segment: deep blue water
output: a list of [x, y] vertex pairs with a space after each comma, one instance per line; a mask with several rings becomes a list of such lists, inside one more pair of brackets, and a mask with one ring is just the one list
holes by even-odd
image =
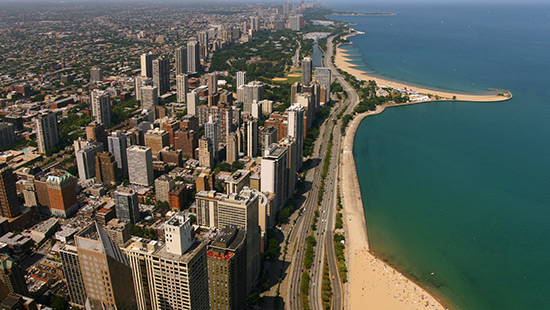
[[515, 96], [512, 100], [501, 103], [439, 102], [387, 109], [383, 114], [365, 119], [357, 132], [354, 150], [372, 250], [459, 309], [550, 309], [550, 31], [550, 5], [471, 5], [347, 7], [341, 5], [335, 9], [376, 12], [397, 12], [398, 16], [337, 17], [357, 24], [352, 27], [367, 33], [352, 38], [354, 55], [363, 55], [353, 60], [358, 66], [375, 74], [424, 86], [464, 92], [482, 93], [489, 88], [510, 89]]

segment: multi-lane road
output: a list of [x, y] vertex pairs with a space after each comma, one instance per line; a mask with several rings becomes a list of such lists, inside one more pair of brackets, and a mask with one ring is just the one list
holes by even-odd
[[322, 270], [325, 254], [328, 261], [332, 287], [332, 309], [342, 309], [343, 293], [338, 271], [338, 263], [335, 256], [333, 240], [333, 232], [336, 209], [336, 200], [338, 181], [338, 164], [340, 151], [341, 132], [340, 127], [342, 122], [336, 117], [344, 108], [346, 113], [352, 111], [359, 102], [359, 97], [355, 91], [338, 72], [331, 61], [333, 49], [331, 37], [327, 41], [327, 49], [324, 61], [326, 67], [331, 69], [333, 78], [339, 82], [346, 91], [348, 96], [344, 102], [336, 104], [331, 111], [330, 115], [320, 127], [320, 135], [316, 142], [313, 157], [319, 160], [317, 166], [309, 170], [306, 175], [306, 181], [311, 182], [311, 188], [307, 194], [307, 198], [302, 206], [302, 214], [298, 219], [294, 228], [288, 237], [290, 241], [289, 253], [293, 253], [292, 262], [289, 268], [288, 276], [283, 280], [287, 282], [288, 293], [285, 298], [287, 309], [302, 309], [300, 285], [304, 266], [304, 260], [307, 244], [306, 239], [311, 233], [311, 226], [318, 203], [319, 188], [321, 184], [321, 173], [331, 133], [333, 134], [329, 168], [325, 180], [323, 199], [319, 207], [319, 214], [317, 230], [313, 233], [318, 245], [314, 248], [314, 257], [312, 266], [310, 270], [309, 303], [312, 309], [322, 309], [321, 287], [322, 279]]

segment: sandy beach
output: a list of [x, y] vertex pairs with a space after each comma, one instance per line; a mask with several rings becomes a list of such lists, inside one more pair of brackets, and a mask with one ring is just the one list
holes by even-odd
[[[372, 80], [376, 81], [377, 85], [383, 87], [391, 87], [404, 90], [411, 90], [419, 94], [426, 95], [439, 96], [438, 101], [445, 100], [473, 101], [482, 102], [492, 102], [503, 101], [511, 99], [512, 94], [508, 92], [503, 96], [495, 93], [481, 94], [473, 94], [455, 93], [446, 91], [424, 88], [374, 76], [360, 70], [356, 69], [349, 63], [350, 59], [346, 57], [347, 55], [345, 50], [344, 50], [338, 45], [334, 63], [339, 68], [362, 80]], [[345, 38], [355, 35], [356, 33], [346, 36]]]
[[417, 309], [446, 309], [442, 304], [419, 286], [393, 268], [370, 253], [363, 206], [353, 153], [353, 143], [356, 130], [364, 117], [381, 113], [388, 106], [378, 106], [376, 110], [363, 113], [351, 121], [344, 138], [341, 162], [340, 188], [342, 195], [344, 226], [346, 237], [346, 258], [348, 270], [348, 281], [345, 285], [344, 305], [346, 309], [375, 309], [394, 310]]

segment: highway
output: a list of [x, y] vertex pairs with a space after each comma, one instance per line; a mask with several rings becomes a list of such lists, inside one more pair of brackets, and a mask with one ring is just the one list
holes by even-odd
[[317, 166], [306, 173], [306, 181], [311, 182], [312, 186], [302, 207], [303, 211], [290, 235], [289, 253], [294, 253], [288, 275], [284, 280], [288, 282], [288, 293], [285, 298], [287, 309], [302, 309], [300, 288], [302, 273], [304, 269], [304, 260], [307, 243], [306, 239], [310, 234], [314, 216], [317, 206], [323, 163], [331, 133], [333, 133], [333, 144], [330, 156], [330, 165], [325, 181], [323, 200], [319, 208], [319, 218], [314, 236], [317, 242], [314, 252], [313, 264], [310, 271], [309, 302], [312, 309], [322, 309], [321, 281], [324, 256], [326, 250], [332, 286], [332, 309], [343, 309], [342, 286], [338, 272], [338, 263], [335, 256], [333, 241], [333, 231], [335, 218], [338, 171], [338, 163], [341, 152], [340, 148], [341, 134], [341, 122], [336, 116], [346, 107], [346, 113], [351, 112], [359, 102], [359, 97], [355, 91], [338, 72], [331, 62], [332, 50], [332, 38], [328, 38], [327, 43], [327, 51], [324, 59], [325, 67], [331, 68], [333, 79], [337, 80], [347, 92], [348, 96], [343, 103], [337, 103], [332, 109], [330, 115], [320, 127], [320, 135], [317, 139], [312, 157], [320, 160]]

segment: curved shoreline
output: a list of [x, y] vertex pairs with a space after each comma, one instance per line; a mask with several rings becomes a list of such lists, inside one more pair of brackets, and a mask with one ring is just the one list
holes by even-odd
[[[363, 81], [374, 80], [381, 87], [389, 87], [403, 91], [407, 91], [415, 95], [416, 100], [421, 101], [459, 101], [482, 102], [497, 102], [509, 100], [513, 98], [513, 94], [507, 90], [500, 90], [499, 94], [472, 94], [433, 89], [415, 85], [408, 84], [405, 82], [396, 81], [386, 78], [379, 77], [361, 70], [355, 68], [350, 62], [352, 61], [348, 56], [346, 51], [341, 48], [342, 43], [336, 47], [336, 54], [334, 60], [335, 66]], [[353, 32], [343, 37], [346, 41], [350, 37], [364, 33], [353, 30]]]
[[345, 291], [346, 309], [385, 309], [390, 310], [429, 309], [440, 310], [447, 309], [442, 303], [429, 292], [387, 263], [377, 257], [370, 250], [367, 227], [362, 198], [353, 152], [355, 135], [358, 127], [366, 117], [382, 113], [388, 107], [417, 104], [422, 102], [414, 102], [403, 104], [395, 104], [378, 106], [375, 111], [368, 111], [358, 115], [351, 121], [348, 127], [342, 144], [340, 184], [342, 196], [344, 228], [346, 235], [346, 260], [348, 264], [348, 283]]

